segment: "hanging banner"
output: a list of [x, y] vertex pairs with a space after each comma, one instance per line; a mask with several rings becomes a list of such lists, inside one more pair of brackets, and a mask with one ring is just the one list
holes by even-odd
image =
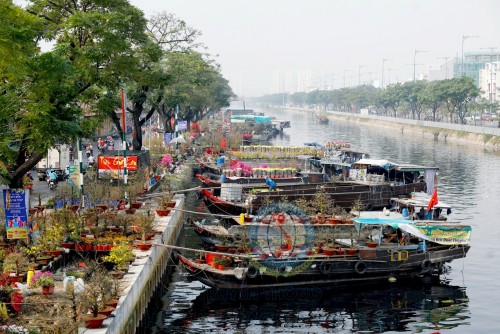
[[80, 185], [80, 170], [79, 165], [70, 165], [68, 170], [69, 172], [68, 180], [68, 184], [71, 186], [78, 187], [79, 189]]
[[6, 220], [6, 231], [8, 239], [24, 239], [28, 238], [28, 226], [27, 221], [28, 216], [26, 203], [29, 203], [29, 194], [23, 189], [3, 189], [4, 209]]
[[[124, 166], [124, 157], [110, 156], [106, 156], [98, 155], [98, 170], [123, 170]], [[127, 164], [126, 168], [130, 171], [136, 171], [138, 166], [137, 163], [137, 156], [127, 156]]]

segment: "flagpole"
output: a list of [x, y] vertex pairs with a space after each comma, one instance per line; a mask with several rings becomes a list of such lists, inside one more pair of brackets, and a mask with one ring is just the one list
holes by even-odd
[[123, 154], [124, 160], [123, 168], [124, 176], [124, 184], [127, 185], [127, 177], [128, 179], [127, 172], [127, 157], [126, 152], [127, 148], [126, 137], [126, 131], [125, 108], [125, 93], [123, 88], [121, 89], [122, 109], [122, 134], [123, 132], [122, 139]]

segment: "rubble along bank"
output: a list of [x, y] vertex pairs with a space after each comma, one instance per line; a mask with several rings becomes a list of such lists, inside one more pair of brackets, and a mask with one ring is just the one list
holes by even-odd
[[[444, 123], [395, 118], [382, 116], [366, 115], [327, 111], [329, 117], [339, 120], [359, 123], [359, 125], [375, 126], [393, 129], [400, 131], [404, 134], [410, 134], [447, 142], [454, 142], [462, 144], [471, 145], [494, 151], [500, 151], [500, 128]], [[290, 108], [288, 107], [284, 109], [312, 112], [312, 109], [296, 108]]]

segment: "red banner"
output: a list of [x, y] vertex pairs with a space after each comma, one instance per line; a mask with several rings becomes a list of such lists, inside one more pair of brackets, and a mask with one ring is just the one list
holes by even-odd
[[[102, 156], [98, 156], [98, 170], [119, 170], [123, 169], [124, 161], [124, 157]], [[127, 156], [127, 170], [133, 171], [137, 170], [137, 156]]]

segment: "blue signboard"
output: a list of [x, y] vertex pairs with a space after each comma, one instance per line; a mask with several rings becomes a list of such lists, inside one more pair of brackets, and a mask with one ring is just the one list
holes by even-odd
[[178, 120], [177, 125], [177, 130], [181, 131], [182, 130], [187, 130], [187, 121], [185, 120]]
[[26, 193], [24, 189], [4, 189], [3, 192], [4, 204], [4, 208], [6, 220], [6, 230], [8, 239], [24, 239], [28, 238], [28, 216], [27, 211], [28, 193]]

